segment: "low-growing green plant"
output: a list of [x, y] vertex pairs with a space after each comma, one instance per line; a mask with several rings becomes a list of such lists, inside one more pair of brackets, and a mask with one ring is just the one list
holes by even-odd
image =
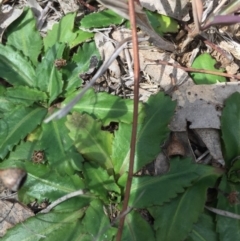
[[[0, 76], [7, 82], [0, 90], [0, 109], [1, 113], [0, 128], [0, 168], [15, 167], [24, 168], [28, 173], [28, 179], [19, 193], [19, 200], [26, 204], [36, 199], [40, 201], [46, 198], [51, 202], [65, 195], [80, 189], [84, 190], [84, 195], [72, 198], [57, 206], [49, 214], [38, 214], [24, 222], [24, 226], [20, 224], [8, 231], [2, 240], [41, 240], [44, 236], [46, 240], [114, 240], [117, 232], [117, 221], [113, 222], [121, 209], [125, 190], [128, 166], [132, 117], [132, 101], [104, 93], [95, 93], [91, 88], [68, 115], [62, 119], [45, 124], [43, 120], [62, 105], [67, 104], [76, 94], [81, 85], [79, 74], [87, 72], [92, 58], [102, 61], [93, 41], [83, 43], [74, 54], [72, 48], [93, 35], [74, 27], [75, 14], [66, 15], [43, 39], [35, 28], [35, 22], [31, 10], [26, 9], [20, 18], [6, 30], [6, 44], [0, 44]], [[237, 240], [239, 221], [218, 216], [215, 224], [213, 216], [204, 211], [208, 188], [215, 186], [217, 180], [222, 177], [219, 188], [224, 192], [238, 191], [238, 159], [231, 164], [231, 159], [239, 155], [238, 151], [240, 144], [235, 131], [240, 129], [238, 115], [239, 111], [239, 93], [227, 100], [222, 119], [222, 129], [228, 169], [227, 175], [220, 168], [197, 164], [187, 158], [175, 158], [170, 161], [170, 170], [162, 176], [134, 175], [129, 205], [131, 209], [126, 218], [122, 240], [162, 240], [166, 241], [189, 240], [219, 240], [216, 227], [222, 241], [226, 230], [231, 225], [228, 231]], [[168, 125], [174, 113], [175, 103], [161, 92], [150, 97], [146, 103], [140, 105], [134, 171], [136, 173], [155, 159], [169, 134]], [[229, 202], [220, 192], [217, 207], [238, 213], [237, 205]], [[37, 152], [41, 152], [44, 158], [38, 161], [33, 155]], [[67, 60], [63, 66], [56, 65], [56, 60]], [[150, 222], [143, 214], [147, 212], [153, 218]], [[237, 143], [234, 148], [228, 143]], [[107, 126], [116, 127], [108, 130]], [[232, 129], [228, 132], [229, 123]]]

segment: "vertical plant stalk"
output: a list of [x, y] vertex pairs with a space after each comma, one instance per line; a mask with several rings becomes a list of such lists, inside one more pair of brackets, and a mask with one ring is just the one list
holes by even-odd
[[[134, 59], [134, 102], [133, 117], [132, 132], [131, 136], [130, 153], [130, 157], [128, 175], [125, 193], [124, 197], [123, 206], [121, 213], [122, 214], [126, 213], [128, 209], [128, 205], [130, 194], [133, 174], [134, 166], [134, 160], [136, 145], [137, 129], [138, 119], [138, 115], [139, 93], [139, 73], [140, 71], [139, 56], [138, 40], [136, 28], [137, 29], [136, 23], [135, 12], [134, 0], [129, 0], [128, 2], [130, 19], [132, 30], [133, 55]], [[119, 222], [118, 230], [116, 239], [117, 241], [121, 241], [122, 233], [124, 225], [125, 217], [125, 215], [122, 215]]]

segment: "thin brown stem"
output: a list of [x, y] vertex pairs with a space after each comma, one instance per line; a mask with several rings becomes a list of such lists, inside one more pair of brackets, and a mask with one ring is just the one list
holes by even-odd
[[175, 64], [160, 60], [157, 60], [145, 59], [151, 62], [153, 62], [157, 64], [167, 65], [170, 66], [184, 70], [187, 72], [196, 72], [200, 73], [211, 74], [215, 75], [222, 76], [235, 79], [240, 79], [240, 75], [234, 75], [220, 72], [216, 71], [206, 70], [202, 69], [198, 69], [189, 67], [184, 67], [178, 64]]
[[[128, 175], [125, 193], [122, 211], [121, 212], [122, 214], [125, 213], [128, 208], [128, 202], [129, 200], [132, 181], [134, 166], [134, 160], [136, 143], [137, 135], [138, 110], [139, 98], [139, 74], [140, 70], [139, 57], [138, 40], [137, 33], [136, 29], [137, 29], [136, 23], [135, 12], [134, 0], [130, 0], [128, 1], [129, 5], [129, 13], [132, 30], [133, 53], [134, 59], [134, 101], [133, 120], [132, 131], [130, 149], [130, 157]], [[118, 231], [116, 239], [117, 241], [121, 241], [122, 232], [124, 227], [125, 215], [123, 215], [120, 220], [118, 228]]]

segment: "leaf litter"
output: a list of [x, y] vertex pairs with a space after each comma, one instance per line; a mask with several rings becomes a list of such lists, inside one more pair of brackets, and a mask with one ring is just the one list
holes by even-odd
[[[169, 62], [176, 63], [167, 52], [161, 53], [155, 48], [149, 45], [143, 44], [140, 49], [140, 60], [143, 83], [139, 86], [142, 90], [140, 99], [146, 101], [151, 94], [156, 92], [161, 89], [171, 96], [172, 100], [176, 100], [177, 105], [175, 113], [170, 124], [170, 128], [172, 132], [182, 133], [186, 136], [189, 136], [189, 129], [194, 130], [206, 146], [214, 160], [220, 165], [224, 165], [224, 160], [221, 149], [219, 130], [221, 127], [220, 119], [225, 100], [235, 92], [240, 92], [238, 82], [233, 82], [224, 84], [204, 85], [195, 85], [193, 81], [185, 71], [172, 66], [152, 64], [151, 60], [156, 60], [160, 59]], [[98, 32], [95, 36], [95, 41], [103, 60], [108, 58], [116, 45], [116, 41], [120, 42], [119, 36], [123, 34], [118, 30], [113, 30], [110, 35], [106, 31], [104, 36]], [[159, 12], [178, 19], [187, 19], [188, 5], [182, 0], [182, 11], [176, 11], [177, 5], [166, 8], [164, 4], [161, 6], [151, 2], [145, 3], [141, 1], [146, 8], [153, 10], [158, 10]], [[125, 73], [129, 71], [132, 59], [132, 51], [130, 46], [127, 51], [129, 56], [121, 54], [121, 60], [115, 61], [113, 69], [109, 68], [109, 75], [117, 79], [123, 74], [121, 72], [124, 66]], [[51, 16], [48, 15], [46, 23], [51, 22], [51, 18], [58, 20], [61, 15], [60, 11], [53, 6]], [[127, 88], [124, 95], [131, 98], [132, 92], [132, 88]], [[109, 47], [101, 48], [101, 41], [111, 45]], [[35, 1], [30, 1], [33, 8], [39, 8]], [[189, 152], [191, 156], [191, 146], [187, 137]], [[71, 27], [70, 32], [71, 37], [76, 38]], [[113, 37], [113, 44], [105, 40]], [[51, 93], [53, 101], [55, 97], [58, 93]], [[115, 95], [117, 93], [113, 88], [110, 92]], [[73, 12], [75, 8], [71, 8], [66, 11]], [[60, 9], [62, 9], [62, 5], [64, 1], [60, 1]], [[121, 87], [120, 95], [123, 95], [123, 87]], [[40, 23], [43, 17], [38, 17]], [[90, 204], [94, 208], [95, 203]], [[86, 225], [89, 225], [85, 219]], [[69, 1], [69, 6], [72, 4]], [[161, 235], [158, 230], [158, 235]]]

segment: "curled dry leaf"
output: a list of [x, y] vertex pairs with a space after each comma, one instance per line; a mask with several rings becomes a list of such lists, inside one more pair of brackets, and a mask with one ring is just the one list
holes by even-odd
[[[101, 33], [96, 33], [94, 37], [96, 45], [97, 46], [103, 60], [104, 58], [105, 62], [112, 56], [115, 51], [115, 47], [114, 47], [112, 42], [106, 40], [106, 37]], [[120, 78], [121, 73], [120, 68], [118, 64], [117, 60], [114, 60], [112, 64], [109, 66], [109, 70], [112, 75], [117, 78]]]
[[185, 149], [183, 145], [179, 140], [175, 134], [173, 133], [171, 137], [171, 140], [167, 148], [167, 155], [170, 159], [170, 157], [179, 156], [183, 156], [181, 157], [185, 156]]
[[21, 186], [22, 186], [26, 179], [27, 175], [27, 174], [24, 170], [17, 168], [10, 168], [8, 169], [0, 170], [0, 178], [4, 186], [9, 189], [13, 191], [15, 191], [19, 190]]

